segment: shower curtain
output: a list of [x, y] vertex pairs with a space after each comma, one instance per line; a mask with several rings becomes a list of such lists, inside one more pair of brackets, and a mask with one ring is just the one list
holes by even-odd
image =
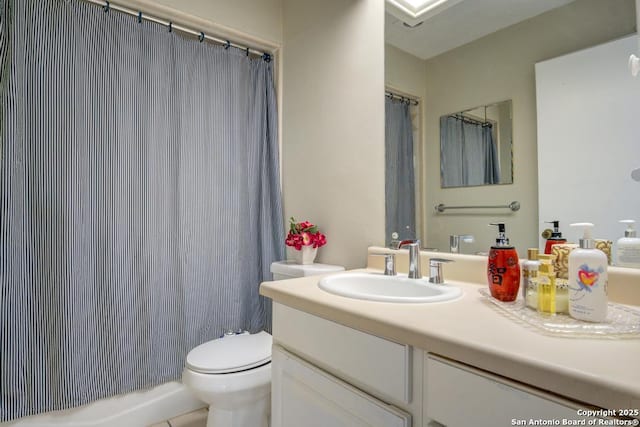
[[491, 125], [471, 123], [452, 116], [443, 116], [440, 120], [441, 174], [442, 187], [453, 187], [492, 184], [500, 183], [500, 171], [497, 152], [494, 141]]
[[415, 212], [415, 188], [413, 142], [413, 130], [411, 122], [410, 109], [408, 103], [385, 97], [385, 230], [386, 245], [391, 243], [393, 232], [398, 233], [399, 240], [416, 239]]
[[180, 378], [186, 353], [200, 343], [219, 337], [225, 330], [249, 329], [252, 333], [270, 326], [270, 306], [258, 293], [259, 282], [269, 279], [270, 262], [284, 258], [283, 231], [279, 185], [276, 106], [271, 63], [247, 57], [244, 51], [199, 42], [169, 31], [166, 27], [75, 0], [3, 0], [0, 13], [0, 421], [84, 404], [99, 398], [145, 388]]

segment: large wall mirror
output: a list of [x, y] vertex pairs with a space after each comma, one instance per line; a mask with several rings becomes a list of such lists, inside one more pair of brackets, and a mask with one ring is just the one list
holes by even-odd
[[[541, 159], [538, 152], [538, 103], [536, 91], [536, 64], [612, 42], [636, 33], [635, 0], [559, 0], [516, 2], [509, 0], [482, 3], [475, 0], [460, 0], [418, 25], [406, 25], [401, 17], [386, 13], [385, 81], [387, 85], [420, 99], [421, 115], [415, 122], [421, 136], [415, 143], [416, 227], [424, 246], [449, 251], [449, 236], [454, 235], [473, 235], [475, 239], [460, 245], [459, 250], [468, 254], [485, 253], [496, 238], [493, 228], [486, 225], [491, 222], [505, 222], [510, 240], [524, 258], [528, 247], [539, 247], [541, 233], [564, 203], [580, 203], [571, 195], [583, 189], [565, 187], [558, 182], [556, 205], [543, 211], [539, 198], [540, 178], [559, 168], [567, 174], [577, 174], [581, 167], [565, 162], [559, 165], [547, 151]], [[500, 166], [500, 178], [512, 176], [510, 185], [449, 186], [441, 181], [441, 119], [480, 105], [473, 113], [474, 119], [484, 121], [484, 106], [494, 105], [497, 100], [510, 100], [512, 144], [501, 145], [497, 150]], [[617, 150], [606, 149], [620, 142], [620, 138], [605, 138], [590, 156], [599, 166], [583, 180], [585, 188], [604, 174], [615, 175], [620, 180], [630, 180], [630, 170], [617, 159], [608, 158]], [[617, 214], [596, 220], [595, 237], [616, 241], [623, 234]], [[591, 87], [602, 92], [603, 108], [625, 117], [629, 114], [617, 98], [607, 97], [607, 78], [601, 76], [602, 85]], [[567, 112], [573, 114], [588, 105], [577, 90], [573, 97], [562, 104], [565, 112], [554, 114], [550, 121], [563, 121]], [[434, 206], [506, 206], [517, 200], [521, 207], [517, 212], [502, 208], [435, 211]], [[577, 241], [579, 236], [563, 220], [561, 230], [570, 241]], [[568, 138], [559, 135], [551, 140], [552, 149], [563, 150]], [[621, 203], [636, 197], [629, 194], [619, 194], [612, 187], [605, 198], [617, 197]], [[614, 60], [626, 77], [629, 52]], [[617, 124], [603, 120], [598, 121], [588, 119], [603, 130], [616, 130]], [[607, 203], [591, 203], [588, 211], [608, 212]], [[636, 144], [635, 151], [627, 155], [626, 159], [635, 158], [640, 168], [640, 144]], [[603, 220], [616, 225], [618, 233], [602, 228]], [[512, 152], [511, 171], [507, 172], [508, 155], [503, 155], [503, 150]], [[630, 219], [640, 222], [640, 213], [632, 211]], [[576, 133], [585, 132], [586, 126], [577, 126]], [[640, 193], [640, 183], [635, 183], [636, 192]], [[586, 65], [581, 74], [591, 71]], [[640, 78], [632, 81], [640, 87]], [[580, 221], [590, 221], [589, 214]]]
[[440, 117], [440, 156], [441, 188], [504, 184], [509, 184], [513, 183], [512, 164], [512, 102], [508, 100], [447, 114]]

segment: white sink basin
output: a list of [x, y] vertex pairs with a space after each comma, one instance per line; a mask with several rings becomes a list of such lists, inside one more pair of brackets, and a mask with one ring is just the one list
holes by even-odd
[[406, 275], [388, 276], [370, 273], [345, 273], [325, 277], [318, 282], [318, 286], [323, 290], [330, 293], [350, 298], [397, 303], [425, 303], [440, 302], [452, 300], [462, 295], [461, 289], [447, 284], [439, 285], [429, 283], [427, 278], [417, 279], [409, 279]]

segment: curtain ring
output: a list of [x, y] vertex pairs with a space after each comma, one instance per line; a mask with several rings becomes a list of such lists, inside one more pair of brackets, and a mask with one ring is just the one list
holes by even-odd
[[140, 10], [138, 13], [138, 23], [142, 23], [142, 13]]
[[172, 22], [169, 22], [168, 30], [171, 34], [172, 30]]
[[268, 53], [264, 53], [263, 56], [264, 61], [268, 63], [271, 61], [271, 55]]
[[231, 45], [229, 41], [230, 40], [226, 40], [226, 42], [224, 46], [224, 49], [227, 50], [228, 50]]
[[104, 2], [107, 3], [103, 6], [103, 10], [105, 13], [109, 12], [110, 8], [110, 2], [108, 1]]
[[246, 50], [246, 55], [248, 58], [249, 54], [249, 47], [247, 47]]
[[204, 32], [200, 32], [199, 39], [200, 42], [203, 42], [205, 38], [205, 34]]

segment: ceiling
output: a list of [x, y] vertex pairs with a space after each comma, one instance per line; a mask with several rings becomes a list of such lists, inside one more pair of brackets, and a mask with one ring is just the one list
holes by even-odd
[[573, 0], [453, 0], [447, 8], [442, 8], [435, 13], [425, 14], [423, 23], [413, 28], [406, 27], [403, 22], [411, 23], [416, 22], [411, 16], [403, 15], [399, 10], [388, 3], [385, 16], [385, 42], [394, 46], [422, 59], [428, 59], [494, 32], [569, 3]]

